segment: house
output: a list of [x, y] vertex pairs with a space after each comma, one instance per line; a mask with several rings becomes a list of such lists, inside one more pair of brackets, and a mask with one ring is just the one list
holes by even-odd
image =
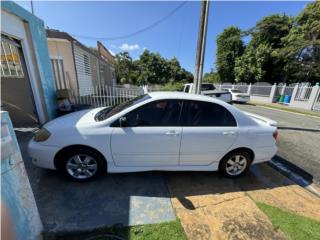
[[11, 1], [3, 1], [1, 4], [1, 82], [1, 110], [8, 111], [13, 123], [14, 127], [25, 127], [36, 126], [45, 122], [53, 118], [56, 113], [56, 91], [49, 56], [45, 30], [43, 21], [15, 3]]
[[47, 38], [50, 57], [55, 80], [56, 88], [59, 89], [79, 89], [80, 96], [83, 96], [91, 93], [93, 88], [100, 85], [114, 85], [115, 83], [114, 58], [101, 42], [97, 42], [97, 49], [93, 48], [88, 48], [70, 35], [68, 33], [52, 29], [47, 29]]

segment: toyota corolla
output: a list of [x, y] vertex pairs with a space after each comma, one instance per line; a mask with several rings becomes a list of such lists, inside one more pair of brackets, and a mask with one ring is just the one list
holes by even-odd
[[229, 177], [237, 177], [246, 172], [252, 164], [270, 160], [277, 150], [276, 144], [277, 132], [276, 122], [266, 118], [241, 111], [233, 106], [211, 97], [177, 92], [153, 92], [135, 98], [129, 101], [113, 107], [107, 107], [81, 111], [62, 116], [47, 123], [38, 131], [30, 142], [28, 148], [33, 163], [39, 167], [58, 170], [75, 181], [86, 181], [92, 179], [102, 172], [115, 173], [159, 170], [170, 171], [219, 171]]

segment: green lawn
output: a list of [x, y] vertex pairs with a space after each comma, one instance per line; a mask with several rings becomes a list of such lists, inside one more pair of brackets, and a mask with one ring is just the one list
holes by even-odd
[[320, 240], [320, 221], [318, 221], [305, 217], [289, 212], [280, 209], [263, 203], [257, 203], [258, 207], [267, 215], [276, 229], [280, 229], [289, 239], [296, 240]]
[[286, 111], [296, 113], [304, 114], [312, 116], [320, 117], [320, 112], [308, 110], [295, 108], [289, 107], [285, 105], [276, 103], [262, 103], [258, 102], [250, 101], [250, 103], [260, 106], [272, 108]]
[[165, 223], [155, 224], [136, 226], [131, 227], [117, 226], [97, 229], [92, 231], [72, 233], [65, 233], [55, 234], [54, 239], [51, 235], [44, 236], [44, 239], [52, 239], [60, 240], [64, 239], [73, 240], [116, 240], [116, 238], [111, 238], [106, 235], [114, 235], [122, 238], [128, 240], [146, 240], [144, 239], [153, 240], [187, 240], [186, 236], [179, 220], [175, 221], [167, 222]]

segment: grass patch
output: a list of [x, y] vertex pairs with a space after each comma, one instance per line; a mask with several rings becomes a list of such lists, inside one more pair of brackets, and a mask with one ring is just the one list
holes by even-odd
[[128, 240], [146, 240], [144, 239], [153, 240], [187, 240], [187, 238], [179, 220], [175, 220], [177, 221], [173, 221], [157, 224], [152, 224], [137, 226], [128, 227], [122, 226], [117, 226], [101, 228], [90, 231], [74, 232], [64, 233], [48, 234], [44, 234], [44, 239], [49, 240], [53, 239], [58, 240], [66, 240], [64, 239], [73, 240], [117, 240], [117, 238], [112, 238], [111, 235], [112, 235]]
[[320, 221], [318, 221], [302, 216], [289, 212], [283, 210], [263, 203], [257, 203], [258, 207], [268, 216], [273, 225], [276, 229], [280, 229], [286, 236], [293, 240], [320, 239]]
[[309, 110], [295, 108], [289, 107], [285, 105], [275, 103], [271, 104], [272, 103], [268, 104], [267, 103], [251, 102], [250, 100], [250, 103], [261, 106], [268, 107], [272, 108], [286, 111], [296, 113], [304, 114], [312, 116], [320, 117], [320, 112], [317, 112]]

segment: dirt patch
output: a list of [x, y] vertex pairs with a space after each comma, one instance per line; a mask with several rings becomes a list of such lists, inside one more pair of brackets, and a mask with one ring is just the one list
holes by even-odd
[[189, 240], [234, 239], [279, 239], [286, 239], [284, 235], [279, 231], [275, 230], [267, 217], [261, 212], [250, 198], [246, 197], [243, 197], [232, 200], [216, 205], [211, 205], [193, 210], [179, 209], [176, 210], [177, 215], [180, 219]]
[[246, 194], [238, 185], [237, 181], [220, 177], [214, 173], [182, 173], [168, 176], [168, 186], [171, 196], [172, 203], [177, 215], [180, 219], [188, 238], [192, 240], [231, 239], [285, 239], [285, 236], [279, 231], [275, 230], [267, 217]]

